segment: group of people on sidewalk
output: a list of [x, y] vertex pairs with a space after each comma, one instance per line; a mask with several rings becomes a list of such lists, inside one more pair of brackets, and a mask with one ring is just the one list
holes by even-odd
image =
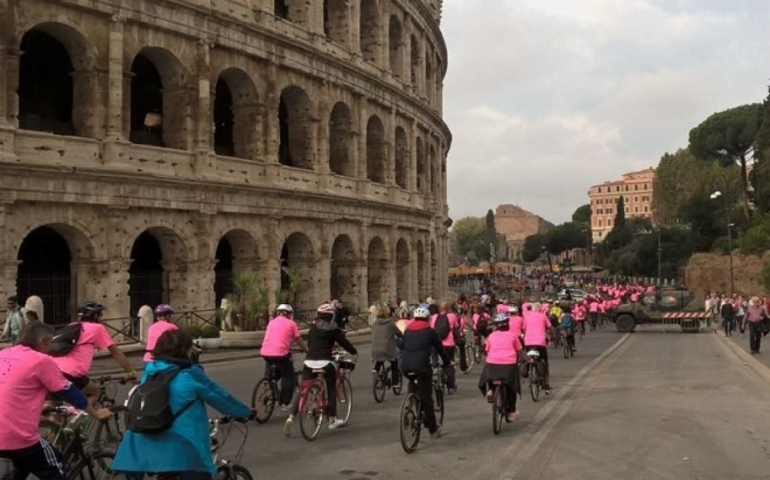
[[748, 329], [749, 335], [749, 348], [751, 354], [760, 354], [761, 339], [770, 332], [770, 300], [766, 297], [762, 298], [755, 296], [747, 299], [740, 295], [734, 293], [732, 296], [719, 294], [718, 292], [713, 292], [705, 299], [704, 310], [722, 319], [722, 326], [725, 336], [732, 336], [737, 329], [743, 337]]

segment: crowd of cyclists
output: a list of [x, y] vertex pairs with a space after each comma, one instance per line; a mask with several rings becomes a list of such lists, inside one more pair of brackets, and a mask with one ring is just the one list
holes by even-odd
[[[0, 457], [13, 463], [13, 478], [20, 480], [32, 474], [43, 480], [66, 478], [66, 459], [37, 429], [45, 403], [65, 402], [99, 420], [109, 419], [114, 412], [95, 404], [100, 388], [88, 377], [95, 350], [106, 350], [125, 373], [125, 378], [138, 383], [128, 401], [126, 429], [114, 455], [112, 470], [140, 478], [146, 473], [172, 472], [181, 480], [211, 478], [217, 470], [209, 451], [209, 425], [206, 404], [229, 417], [245, 420], [256, 417], [258, 409], [241, 402], [212, 380], [197, 361], [198, 351], [189, 333], [170, 321], [173, 308], [165, 303], [155, 308], [156, 320], [149, 330], [141, 380], [101, 322], [105, 307], [92, 301], [80, 305], [76, 321], [56, 332], [48, 325], [33, 319], [15, 331], [14, 345], [0, 351]], [[402, 377], [410, 377], [409, 389], [419, 397], [425, 425], [433, 438], [440, 437], [442, 426], [435, 416], [432, 391], [435, 373], [443, 371], [448, 394], [457, 394], [456, 367], [468, 374], [470, 344], [487, 357], [477, 385], [482, 395], [491, 402], [493, 381], [502, 381], [507, 393], [507, 421], [518, 419], [517, 399], [521, 391], [521, 378], [530, 374], [523, 352], [535, 351], [543, 362], [546, 394], [551, 390], [547, 347], [562, 336], [571, 350], [576, 351], [575, 336], [608, 320], [612, 309], [623, 301], [637, 301], [645, 286], [593, 285], [595, 293], [580, 299], [545, 297], [518, 302], [497, 299], [492, 291], [460, 296], [453, 302], [437, 302], [430, 298], [414, 306], [392, 309], [387, 302], [373, 309], [372, 336], [373, 376], [387, 368], [392, 386], [400, 383]], [[290, 412], [283, 432], [290, 436], [300, 405], [293, 398], [297, 389], [292, 352], [303, 351], [302, 384], [323, 374], [328, 395], [325, 414], [331, 431], [347, 422], [337, 416], [335, 351], [340, 348], [353, 357], [348, 365], [354, 365], [359, 352], [346, 337], [339, 306], [332, 302], [321, 304], [303, 340], [289, 304], [279, 305], [266, 329], [261, 349], [266, 376], [275, 371], [280, 377], [279, 409]]]

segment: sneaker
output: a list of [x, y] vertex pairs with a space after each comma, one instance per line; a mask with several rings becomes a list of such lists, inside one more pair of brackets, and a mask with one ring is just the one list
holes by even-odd
[[441, 435], [441, 431], [442, 427], [441, 425], [437, 425], [437, 429], [434, 432], [430, 433], [431, 438], [436, 439], [440, 437]]
[[341, 419], [337, 418], [334, 422], [330, 422], [329, 425], [329, 430], [333, 430], [345, 425], [345, 421]]
[[377, 369], [372, 369], [372, 374], [377, 375], [379, 372], [378, 373]]
[[546, 395], [550, 395], [551, 391], [552, 390], [550, 385], [546, 385], [545, 387], [545, 391]]
[[486, 399], [488, 403], [493, 403], [493, 391], [489, 389], [486, 395]]
[[280, 403], [279, 408], [282, 412], [287, 412], [290, 410], [291, 406], [290, 404], [281, 404]]
[[519, 412], [517, 411], [518, 412], [513, 412], [508, 414], [508, 421], [512, 422], [517, 420], [519, 417]]
[[447, 391], [449, 395], [453, 395], [456, 394], [458, 389], [456, 385], [455, 387], [448, 388]]
[[285, 423], [283, 431], [284, 435], [287, 437], [291, 436], [291, 433], [293, 425], [293, 416], [289, 416]]

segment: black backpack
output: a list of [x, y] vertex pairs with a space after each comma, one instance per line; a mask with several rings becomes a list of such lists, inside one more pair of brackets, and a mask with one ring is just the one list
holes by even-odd
[[64, 356], [71, 352], [76, 345], [82, 332], [82, 324], [78, 322], [69, 324], [57, 330], [53, 338], [48, 355], [55, 357], [59, 357]]
[[451, 328], [448, 316], [445, 314], [438, 314], [436, 320], [434, 324], [434, 329], [438, 335], [441, 340], [443, 340], [447, 338], [451, 332]]
[[197, 399], [188, 403], [177, 412], [172, 412], [169, 399], [170, 395], [170, 383], [183, 369], [175, 369], [174, 371], [157, 373], [147, 377], [145, 381], [132, 393], [127, 402], [128, 414], [126, 422], [127, 429], [137, 433], [159, 433], [171, 427], [176, 419], [186, 411]]

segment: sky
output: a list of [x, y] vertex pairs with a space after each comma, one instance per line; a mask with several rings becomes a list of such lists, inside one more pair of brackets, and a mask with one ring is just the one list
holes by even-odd
[[575, 209], [588, 202], [587, 190], [593, 185], [619, 178], [623, 173], [657, 166], [662, 154], [686, 147], [689, 131], [714, 112], [765, 99], [770, 81], [770, 0], [444, 0], [442, 28], [450, 55], [444, 91], [444, 118], [454, 135], [448, 158], [448, 194], [450, 215], [455, 221], [466, 216], [482, 216], [500, 204], [513, 203], [556, 224], [569, 221]]

